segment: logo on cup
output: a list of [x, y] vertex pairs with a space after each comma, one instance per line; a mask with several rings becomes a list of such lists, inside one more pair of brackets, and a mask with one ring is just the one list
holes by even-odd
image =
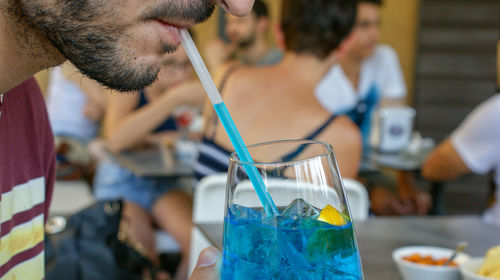
[[391, 136], [401, 136], [403, 134], [404, 130], [402, 127], [398, 125], [399, 126], [392, 126], [389, 131]]

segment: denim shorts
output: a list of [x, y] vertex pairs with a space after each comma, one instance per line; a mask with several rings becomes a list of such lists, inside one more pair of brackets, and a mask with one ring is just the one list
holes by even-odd
[[96, 199], [101, 201], [108, 200], [115, 200], [120, 199], [138, 204], [145, 209], [150, 212], [156, 200], [165, 194], [171, 191], [185, 188], [188, 183], [185, 179], [177, 178], [146, 178], [137, 176], [127, 169], [122, 167], [111, 161], [106, 161], [100, 163], [96, 171], [94, 182], [94, 192]]

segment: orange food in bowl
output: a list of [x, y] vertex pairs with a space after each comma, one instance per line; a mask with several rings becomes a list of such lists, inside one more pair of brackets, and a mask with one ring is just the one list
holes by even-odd
[[[444, 266], [445, 264], [448, 260], [448, 258], [444, 258], [436, 259], [429, 255], [421, 255], [417, 253], [406, 257], [403, 257], [404, 260], [411, 262], [425, 265]], [[454, 262], [450, 262], [452, 263], [445, 265], [448, 266], [455, 266], [456, 268], [457, 264]]]

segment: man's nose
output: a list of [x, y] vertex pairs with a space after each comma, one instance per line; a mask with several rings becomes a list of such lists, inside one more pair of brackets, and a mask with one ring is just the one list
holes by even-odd
[[216, 0], [217, 4], [221, 5], [226, 11], [236, 16], [244, 16], [248, 14], [250, 12], [254, 2], [254, 0]]

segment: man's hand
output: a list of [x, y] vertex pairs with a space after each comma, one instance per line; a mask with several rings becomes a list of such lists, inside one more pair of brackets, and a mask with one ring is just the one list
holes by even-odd
[[221, 254], [217, 249], [212, 247], [208, 247], [201, 252], [198, 261], [194, 270], [189, 280], [220, 280], [220, 266]]
[[429, 211], [432, 205], [432, 199], [429, 193], [419, 189], [415, 184], [415, 180], [414, 176], [412, 172], [404, 171], [398, 171], [398, 184], [397, 182], [398, 191], [399, 203], [393, 204], [397, 210], [401, 215], [411, 215], [415, 214], [420, 215], [426, 215]]

